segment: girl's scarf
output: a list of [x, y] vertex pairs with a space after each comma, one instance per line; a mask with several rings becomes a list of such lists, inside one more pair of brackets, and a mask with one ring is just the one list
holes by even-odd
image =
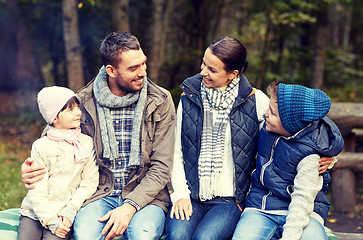
[[[208, 88], [204, 86], [203, 81], [201, 84], [201, 93], [204, 111], [203, 128], [201, 138], [201, 148], [198, 165], [198, 172], [200, 185], [199, 194], [201, 200], [209, 200], [216, 196], [220, 196], [221, 190], [223, 186], [220, 186], [220, 181], [223, 164], [223, 160], [225, 140], [225, 132], [230, 113], [234, 102], [238, 94], [240, 77], [235, 77], [223, 91], [213, 88]], [[213, 110], [217, 110], [217, 115], [213, 124]]]
[[59, 130], [53, 127], [49, 127], [46, 133], [47, 137], [52, 140], [55, 141], [65, 141], [71, 144], [75, 147], [75, 153], [74, 157], [75, 163], [79, 163], [84, 162], [86, 158], [88, 158], [90, 153], [84, 145], [80, 140], [81, 129], [79, 128], [72, 129], [68, 130]]
[[143, 87], [140, 91], [127, 93], [125, 96], [121, 97], [114, 95], [109, 88], [108, 83], [108, 77], [104, 65], [100, 70], [94, 82], [93, 89], [96, 101], [96, 105], [101, 134], [101, 138], [103, 150], [103, 157], [112, 160], [119, 158], [118, 144], [116, 138], [112, 121], [110, 109], [117, 109], [129, 106], [132, 104], [136, 103], [134, 114], [129, 162], [129, 166], [140, 165], [141, 158], [140, 141], [141, 126], [144, 108], [146, 103], [147, 93], [147, 78], [143, 78]]

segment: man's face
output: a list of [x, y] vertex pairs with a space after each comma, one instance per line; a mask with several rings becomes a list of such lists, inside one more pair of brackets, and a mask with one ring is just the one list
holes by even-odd
[[143, 85], [143, 78], [147, 75], [146, 70], [147, 69], [146, 64], [147, 59], [143, 52], [141, 48], [138, 50], [128, 50], [121, 53], [121, 60], [117, 67], [109, 65], [106, 66], [106, 70], [109, 76], [109, 86], [112, 93], [118, 96], [123, 96], [128, 93], [138, 91], [142, 89]]

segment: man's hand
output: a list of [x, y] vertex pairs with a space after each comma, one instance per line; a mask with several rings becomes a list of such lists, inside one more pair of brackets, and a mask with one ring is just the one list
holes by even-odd
[[173, 205], [170, 214], [170, 218], [173, 219], [173, 215], [175, 214], [175, 217], [178, 221], [180, 218], [183, 222], [185, 218], [188, 222], [190, 220], [190, 216], [191, 216], [193, 212], [192, 205], [190, 199], [185, 198], [181, 198]]
[[321, 174], [325, 172], [328, 168], [329, 167], [333, 160], [333, 158], [331, 157], [322, 157], [319, 162], [319, 174]]
[[62, 217], [60, 217], [62, 221], [61, 222], [56, 230], [54, 234], [58, 237], [61, 238], [65, 238], [68, 233], [69, 233], [71, 224], [70, 220], [66, 217], [60, 216]]
[[97, 221], [103, 222], [107, 220], [108, 220], [106, 224], [101, 233], [103, 235], [105, 235], [108, 231], [111, 227], [111, 229], [105, 239], [106, 240], [108, 240], [118, 236], [122, 235], [127, 228], [133, 216], [136, 212], [136, 208], [132, 206], [132, 205], [128, 203], [124, 203], [123, 205], [109, 212]]
[[27, 158], [24, 162], [21, 167], [21, 175], [22, 181], [25, 186], [26, 189], [31, 190], [29, 189], [34, 189], [34, 185], [33, 184], [43, 179], [45, 172], [46, 174], [46, 169], [42, 166], [38, 165], [38, 166], [34, 164], [32, 167], [34, 160], [35, 159]]

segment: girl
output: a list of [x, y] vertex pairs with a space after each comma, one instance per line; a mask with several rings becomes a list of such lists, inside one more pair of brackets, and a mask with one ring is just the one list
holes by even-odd
[[71, 235], [70, 231], [72, 223], [77, 212], [85, 200], [90, 197], [95, 192], [98, 185], [99, 176], [94, 154], [92, 138], [81, 133], [80, 126], [81, 111], [79, 108], [79, 101], [74, 92], [69, 89], [62, 87], [53, 86], [44, 88], [39, 92], [37, 97], [39, 110], [44, 119], [49, 125], [45, 132], [45, 135], [33, 143], [31, 153], [31, 157], [35, 160], [34, 163], [45, 167], [47, 171], [43, 179], [39, 182], [35, 183], [35, 188], [28, 191], [27, 195], [22, 202], [20, 211], [21, 215], [19, 222], [18, 237], [19, 240], [62, 239], [69, 239]]

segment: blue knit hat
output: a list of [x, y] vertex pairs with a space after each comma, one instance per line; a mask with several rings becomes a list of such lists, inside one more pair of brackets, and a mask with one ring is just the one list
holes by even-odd
[[280, 83], [278, 85], [277, 98], [278, 106], [278, 110], [282, 125], [287, 132], [293, 134], [307, 126], [312, 122], [319, 119], [323, 118], [330, 110], [331, 102], [330, 98], [322, 91], [318, 89], [313, 89], [309, 88], [299, 85], [286, 84]]

